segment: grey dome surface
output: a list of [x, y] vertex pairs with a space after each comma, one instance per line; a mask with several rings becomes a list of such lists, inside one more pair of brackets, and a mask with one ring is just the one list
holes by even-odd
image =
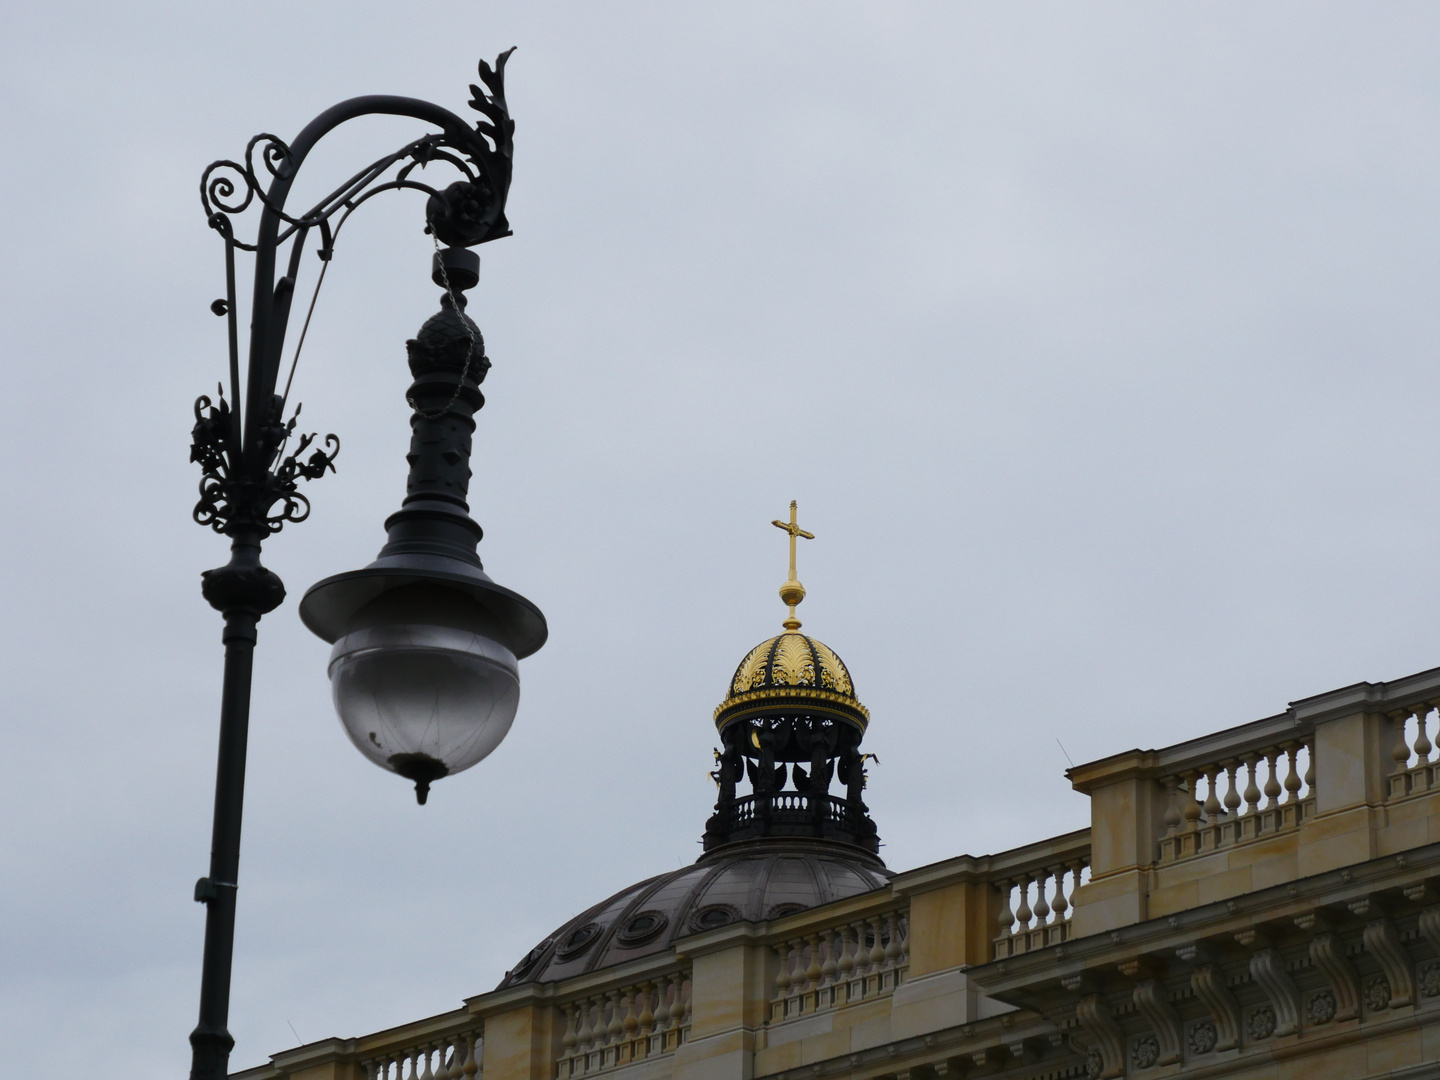
[[862, 852], [820, 842], [796, 841], [779, 845], [774, 840], [710, 852], [692, 865], [651, 878], [624, 889], [565, 923], [529, 952], [502, 980], [497, 990], [531, 982], [556, 981], [666, 950], [681, 938], [739, 921], [760, 922], [881, 888], [891, 877], [880, 861]]

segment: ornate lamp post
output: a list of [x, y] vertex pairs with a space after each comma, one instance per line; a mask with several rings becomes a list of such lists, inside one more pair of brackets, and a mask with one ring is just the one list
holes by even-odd
[[[482, 115], [474, 125], [431, 103], [403, 97], [369, 96], [347, 100], [318, 115], [289, 145], [266, 133], [251, 139], [242, 162], [219, 160], [204, 171], [200, 190], [209, 225], [225, 240], [227, 292], [211, 309], [229, 320], [229, 395], [198, 399], [191, 457], [204, 471], [194, 520], [230, 538], [230, 562], [203, 574], [202, 594], [224, 617], [225, 660], [210, 872], [196, 884], [195, 898], [207, 905], [199, 1024], [192, 1033], [192, 1080], [224, 1079], [233, 1039], [227, 1029], [252, 664], [258, 620], [284, 600], [284, 585], [259, 559], [265, 537], [309, 516], [309, 501], [296, 488], [334, 468], [339, 439], [294, 434], [299, 407], [286, 419], [289, 383], [277, 394], [292, 296], [306, 243], [318, 236], [319, 290], [340, 229], [354, 210], [383, 190], [426, 192], [426, 231], [436, 239], [432, 278], [443, 288], [442, 308], [406, 346], [412, 375], [410, 472], [402, 507], [386, 521], [387, 540], [375, 563], [328, 578], [308, 590], [299, 607], [304, 624], [334, 646], [329, 667], [336, 709], [351, 740], [372, 761], [413, 781], [422, 804], [432, 781], [471, 766], [491, 752], [507, 732], [518, 704], [518, 660], [540, 649], [547, 635], [544, 617], [534, 604], [488, 578], [475, 551], [482, 529], [469, 517], [467, 497], [473, 416], [485, 403], [479, 387], [490, 365], [479, 330], [465, 313], [464, 291], [478, 283], [479, 259], [469, 248], [510, 234], [504, 211], [511, 175], [513, 125], [505, 103], [503, 77], [508, 51], [492, 66], [482, 61], [469, 105]], [[409, 116], [439, 128], [372, 162], [302, 215], [286, 212], [288, 193], [311, 148], [326, 134], [349, 119], [374, 114]], [[254, 256], [254, 287], [242, 409], [235, 270], [237, 251]], [[261, 211], [253, 244], [237, 240], [231, 219], [256, 203]], [[442, 189], [420, 182], [430, 165], [455, 169], [461, 177]], [[275, 277], [286, 244], [286, 270]], [[289, 375], [304, 339], [302, 327]]]

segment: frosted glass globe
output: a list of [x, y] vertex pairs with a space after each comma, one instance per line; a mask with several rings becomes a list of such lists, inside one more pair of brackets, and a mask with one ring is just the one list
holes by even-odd
[[388, 593], [358, 613], [347, 632], [334, 643], [329, 666], [334, 704], [347, 734], [359, 750], [378, 765], [415, 782], [418, 802], [425, 803], [431, 781], [469, 768], [490, 754], [507, 734], [517, 710], [519, 698], [518, 663], [512, 651], [499, 641], [495, 623], [472, 601], [457, 593], [420, 586]]

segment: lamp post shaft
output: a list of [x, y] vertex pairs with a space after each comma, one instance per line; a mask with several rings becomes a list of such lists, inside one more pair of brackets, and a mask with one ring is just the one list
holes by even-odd
[[285, 592], [279, 578], [260, 564], [260, 547], [264, 533], [256, 527], [239, 526], [233, 531], [230, 563], [202, 575], [202, 593], [224, 616], [223, 642], [225, 653], [209, 875], [196, 882], [195, 900], [205, 902], [207, 909], [198, 1024], [190, 1036], [192, 1048], [191, 1080], [223, 1080], [228, 1074], [228, 1057], [234, 1041], [228, 1030], [228, 1018], [254, 649], [259, 618], [282, 602]]
[[226, 613], [223, 637], [225, 653], [215, 797], [209, 877], [197, 887], [197, 899], [205, 899], [207, 910], [198, 1025], [189, 1037], [193, 1050], [191, 1080], [224, 1080], [228, 1073], [228, 1058], [234, 1041], [228, 1029], [228, 1019], [253, 660], [259, 616], [246, 610]]

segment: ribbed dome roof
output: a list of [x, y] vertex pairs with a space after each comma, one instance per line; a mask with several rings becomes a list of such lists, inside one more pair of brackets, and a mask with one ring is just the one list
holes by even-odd
[[881, 888], [890, 876], [878, 859], [821, 842], [795, 841], [777, 850], [775, 844], [753, 845], [704, 857], [697, 863], [635, 884], [568, 921], [529, 952], [504, 978], [497, 989], [538, 981], [555, 981], [666, 950], [681, 938], [739, 921], [759, 922]]
[[732, 678], [726, 700], [716, 709], [715, 722], [719, 728], [733, 720], [760, 713], [772, 708], [799, 705], [812, 712], [830, 713], [855, 723], [863, 730], [868, 724], [869, 712], [857, 699], [849, 671], [838, 655], [824, 643], [791, 629], [758, 645], [742, 659]]

